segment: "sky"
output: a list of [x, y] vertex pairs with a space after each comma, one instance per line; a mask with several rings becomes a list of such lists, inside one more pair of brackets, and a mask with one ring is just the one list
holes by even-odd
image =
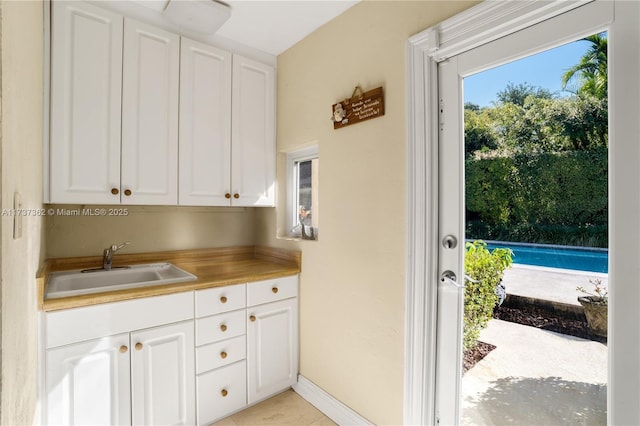
[[559, 96], [566, 96], [570, 94], [561, 90], [561, 77], [564, 72], [579, 62], [580, 58], [588, 48], [590, 44], [580, 40], [562, 46], [473, 75], [464, 79], [464, 95], [465, 103], [471, 102], [480, 106], [491, 106], [493, 101], [496, 101], [496, 94], [505, 88], [509, 82], [516, 84], [526, 83], [548, 89]]

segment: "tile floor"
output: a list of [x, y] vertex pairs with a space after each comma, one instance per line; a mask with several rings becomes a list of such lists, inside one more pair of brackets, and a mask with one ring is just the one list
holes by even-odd
[[214, 423], [212, 426], [276, 425], [299, 426], [307, 425], [320, 426], [336, 426], [336, 424], [312, 405], [291, 390], [288, 390], [247, 409]]

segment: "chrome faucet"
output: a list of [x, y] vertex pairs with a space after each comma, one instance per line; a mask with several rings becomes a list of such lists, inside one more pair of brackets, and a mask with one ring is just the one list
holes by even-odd
[[128, 241], [120, 245], [112, 245], [104, 250], [103, 255], [103, 270], [112, 270], [112, 264], [113, 256], [117, 251], [130, 244], [130, 242]]

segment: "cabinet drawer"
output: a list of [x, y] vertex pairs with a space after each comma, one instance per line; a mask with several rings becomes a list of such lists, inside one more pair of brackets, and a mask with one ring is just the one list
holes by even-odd
[[196, 380], [197, 384], [197, 421], [199, 425], [205, 425], [238, 411], [246, 406], [246, 362], [244, 360], [198, 376]]
[[193, 291], [179, 293], [83, 307], [45, 313], [46, 347], [48, 348], [101, 337], [187, 320], [192, 320], [194, 313]]
[[244, 335], [227, 340], [196, 348], [196, 374], [198, 374], [227, 365], [246, 358], [246, 339]]
[[213, 316], [196, 319], [196, 345], [199, 346], [238, 336], [244, 335], [246, 330], [246, 320], [245, 309], [224, 313]]
[[297, 275], [279, 278], [251, 283], [247, 284], [247, 306], [253, 306], [298, 296], [298, 279]]
[[246, 300], [245, 298], [246, 284], [218, 287], [205, 290], [196, 291], [195, 300], [195, 309], [196, 317], [201, 317], [235, 310], [244, 308]]

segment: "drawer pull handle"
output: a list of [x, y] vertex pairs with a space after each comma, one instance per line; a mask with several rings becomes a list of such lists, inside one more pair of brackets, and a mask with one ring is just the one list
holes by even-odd
[[139, 351], [140, 350], [143, 348], [143, 344], [139, 342], [137, 344], [136, 342], [135, 349]]
[[122, 345], [121, 347], [120, 345], [119, 352], [122, 353], [126, 353], [128, 351], [128, 347], [126, 345]]
[[256, 317], [253, 315], [252, 315], [249, 317], [250, 321], [254, 322], [256, 321]]
[[222, 397], [226, 397], [228, 395], [228, 391], [225, 389], [224, 388], [221, 392]]
[[224, 332], [227, 330], [227, 325], [223, 324], [221, 326], [220, 324], [220, 329], [223, 333]]
[[226, 359], [227, 357], [227, 353], [224, 351], [220, 353], [220, 357], [223, 359]]
[[222, 303], [226, 303], [228, 299], [227, 298], [226, 296], [222, 296], [221, 298], [220, 296], [220, 302]]
[[273, 293], [276, 294], [278, 293], [278, 289], [277, 287], [273, 287], [272, 290]]

